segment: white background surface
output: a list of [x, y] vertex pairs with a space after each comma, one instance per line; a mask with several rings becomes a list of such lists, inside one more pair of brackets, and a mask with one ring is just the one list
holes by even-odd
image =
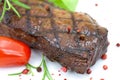
[[[55, 80], [64, 80], [64, 78], [67, 78], [67, 80], [90, 80], [91, 76], [93, 79], [94, 80], [101, 80], [99, 79], [104, 78], [106, 80], [120, 80], [119, 71], [120, 73], [120, 62], [119, 64], [120, 58], [120, 47], [116, 47], [116, 43], [120, 43], [120, 19], [120, 4], [119, 0], [79, 0], [79, 5], [78, 3], [77, 11], [80, 11], [85, 12], [89, 14], [95, 19], [96, 19], [99, 24], [105, 27], [109, 30], [109, 34], [108, 37], [110, 42], [110, 46], [108, 48], [107, 56], [108, 54], [108, 59], [103, 61], [104, 60], [99, 59], [95, 65], [91, 67], [92, 71], [92, 73], [90, 75], [86, 74], [78, 74], [74, 72], [68, 71], [67, 73], [61, 72], [63, 71], [59, 72], [57, 71], [60, 70], [61, 66], [57, 63], [55, 62], [51, 62], [48, 60], [47, 59], [47, 64], [49, 67], [50, 73], [52, 73], [54, 74], [53, 77]], [[41, 80], [42, 74], [43, 73], [36, 73], [36, 72], [34, 69], [33, 71], [35, 75], [34, 76], [28, 75], [26, 76], [22, 75], [21, 77], [17, 76], [13, 76], [11, 77], [6, 74], [12, 73], [19, 72], [23, 70], [24, 69], [24, 65], [23, 67], [7, 68], [0, 68], [0, 76], [1, 80], [35, 80]], [[39, 52], [33, 51], [32, 56], [30, 60], [30, 63], [37, 66], [38, 65], [39, 65], [41, 58]], [[104, 64], [107, 65], [108, 65], [108, 70], [104, 71], [102, 67]], [[98, 4], [98, 6], [95, 6], [95, 4]], [[61, 74], [61, 76], [58, 76], [58, 74]]]

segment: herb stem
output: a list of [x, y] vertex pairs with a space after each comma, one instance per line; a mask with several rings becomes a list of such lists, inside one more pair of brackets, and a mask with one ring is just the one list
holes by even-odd
[[4, 4], [2, 14], [0, 18], [0, 23], [1, 21], [4, 17], [6, 10], [6, 4], [7, 6], [6, 2], [7, 4], [6, 0], [4, 2]]
[[35, 69], [38, 68], [28, 63], [27, 65], [28, 65], [33, 68]]
[[[17, 5], [18, 6], [22, 7], [26, 9], [30, 9], [31, 8], [27, 5], [23, 3], [18, 0], [4, 0], [3, 9], [2, 14], [0, 16], [0, 22], [1, 22], [5, 15], [6, 11], [9, 11], [11, 8], [20, 19], [21, 16], [19, 12], [18, 12], [16, 8], [12, 5], [13, 3]], [[1, 0], [0, 0], [1, 3], [3, 1]]]
[[23, 72], [17, 72], [19, 73], [8, 74], [8, 76], [12, 76], [19, 75]]
[[50, 74], [48, 69], [46, 63], [44, 56], [42, 56], [42, 58], [43, 62], [42, 60], [44, 69], [44, 74], [42, 80], [46, 79], [45, 78], [45, 75], [49, 80], [53, 80], [51, 74]]
[[6, 0], [8, 7], [8, 9], [6, 6], [6, 10], [10, 10], [11, 5], [9, 1], [7, 0]]
[[33, 75], [31, 76], [34, 76], [34, 74], [32, 70], [30, 65], [28, 64], [27, 63], [26, 68], [31, 71], [28, 73]]

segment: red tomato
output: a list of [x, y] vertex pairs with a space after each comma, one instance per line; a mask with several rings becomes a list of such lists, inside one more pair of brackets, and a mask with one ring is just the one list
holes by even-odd
[[21, 66], [27, 64], [31, 54], [31, 50], [29, 46], [22, 42], [8, 37], [0, 36], [0, 67], [8, 67], [17, 66]]

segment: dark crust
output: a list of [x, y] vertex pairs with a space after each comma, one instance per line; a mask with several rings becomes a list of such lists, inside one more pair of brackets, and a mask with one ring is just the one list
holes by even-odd
[[[100, 56], [104, 53], [106, 53], [108, 44], [107, 36], [108, 30], [98, 25], [95, 20], [85, 13], [79, 13], [75, 12], [75, 13], [70, 12], [54, 7], [49, 3], [47, 1], [31, 0], [21, 0], [32, 7], [31, 10], [26, 10], [22, 8], [18, 7], [16, 7], [22, 15], [22, 16], [23, 17], [19, 18], [11, 11], [7, 12], [4, 19], [2, 23], [0, 23], [0, 35], [2, 36], [6, 36], [14, 38], [22, 41], [29, 45], [29, 46], [33, 48], [42, 50], [47, 57], [52, 61], [56, 61], [60, 63], [61, 65], [79, 73], [84, 73], [91, 65], [95, 64], [95, 63]], [[2, 11], [0, 7], [0, 13]], [[69, 34], [68, 31], [68, 27], [69, 29]], [[2, 5], [0, 5], [1, 8]], [[76, 31], [80, 30], [79, 31], [79, 32]]]

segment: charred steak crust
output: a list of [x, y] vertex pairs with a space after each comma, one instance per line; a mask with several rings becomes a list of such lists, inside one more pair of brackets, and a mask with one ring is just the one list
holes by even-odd
[[[4, 20], [0, 24], [0, 35], [2, 36], [6, 36], [14, 38], [22, 41], [28, 44], [30, 47], [42, 50], [47, 57], [52, 61], [56, 61], [60, 63], [61, 65], [79, 73], [83, 73], [91, 66], [92, 66], [103, 53], [106, 53], [108, 44], [107, 35], [108, 32], [106, 28], [104, 28], [97, 24], [95, 20], [85, 13], [78, 13], [76, 12], [74, 13], [63, 10], [52, 6], [52, 4], [48, 3], [47, 0], [46, 1], [34, 0], [20, 0], [31, 6], [31, 10], [26, 10], [22, 8], [18, 7], [17, 8], [22, 15], [22, 17], [18, 18], [14, 12], [10, 11], [6, 13]], [[0, 15], [2, 11], [2, 5], [4, 4], [0, 4]]]

